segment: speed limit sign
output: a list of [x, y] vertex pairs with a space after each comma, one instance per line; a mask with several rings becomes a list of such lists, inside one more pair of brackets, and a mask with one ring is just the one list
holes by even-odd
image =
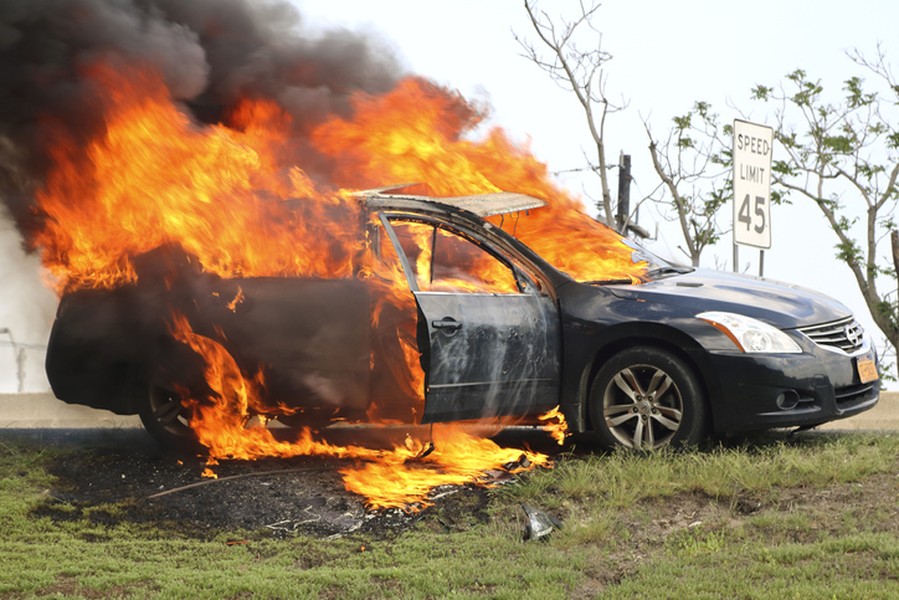
[[740, 120], [735, 120], [733, 128], [733, 175], [734, 219], [733, 223], [734, 243], [765, 249], [771, 248], [770, 192], [771, 170], [773, 146], [773, 128]]

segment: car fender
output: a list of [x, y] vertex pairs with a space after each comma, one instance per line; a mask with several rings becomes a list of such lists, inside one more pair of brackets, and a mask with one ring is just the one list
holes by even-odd
[[[664, 323], [647, 321], [618, 323], [603, 327], [593, 335], [573, 341], [566, 340], [566, 355], [569, 361], [563, 374], [563, 411], [574, 431], [586, 431], [590, 429], [588, 410], [590, 387], [597, 372], [611, 356], [629, 347], [644, 345], [653, 346], [668, 350], [684, 359], [702, 381], [706, 401], [720, 393], [722, 387], [701, 341], [712, 335], [695, 319], [678, 319]], [[571, 364], [574, 356], [578, 357], [577, 364]]]

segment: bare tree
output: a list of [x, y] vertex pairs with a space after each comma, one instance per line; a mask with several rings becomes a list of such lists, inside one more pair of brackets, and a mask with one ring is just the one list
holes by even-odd
[[[754, 98], [775, 104], [776, 137], [786, 157], [773, 163], [773, 181], [787, 193], [801, 197], [818, 207], [836, 238], [836, 256], [849, 267], [875, 322], [895, 349], [899, 346], [899, 306], [897, 302], [897, 275], [899, 271], [899, 237], [895, 217], [899, 191], [899, 85], [880, 49], [870, 62], [857, 52], [850, 55], [855, 64], [874, 79], [873, 85], [856, 75], [843, 82], [841, 97], [829, 101], [820, 80], [811, 79], [802, 69], [794, 71], [777, 87], [755, 86]], [[887, 286], [887, 292], [881, 292], [880, 284]]]
[[[717, 219], [718, 211], [732, 199], [732, 155], [729, 143], [733, 128], [729, 125], [720, 126], [716, 115], [707, 102], [696, 102], [691, 110], [684, 115], [672, 118], [674, 124], [663, 141], [654, 137], [648, 122], [644, 118], [644, 125], [649, 141], [649, 149], [653, 165], [661, 183], [649, 196], [662, 208], [663, 215], [678, 222], [685, 243], [678, 248], [688, 256], [693, 266], [699, 266], [701, 254], [708, 247], [717, 243], [723, 233]], [[674, 213], [664, 214], [667, 205]]]
[[[730, 153], [721, 139], [722, 131], [707, 103], [697, 103], [688, 114], [674, 119], [674, 126], [665, 142], [660, 142], [653, 137], [648, 125], [644, 123], [650, 142], [650, 154], [661, 183], [648, 198], [673, 209], [673, 218], [679, 222], [684, 241], [683, 250], [694, 265], [698, 264], [702, 251], [717, 241], [721, 233], [716, 220], [717, 211], [730, 199], [729, 184], [715, 185], [730, 163]], [[605, 127], [608, 116], [627, 107], [625, 102], [612, 103], [605, 91], [607, 79], [606, 66], [613, 56], [602, 48], [602, 34], [594, 23], [599, 4], [578, 2], [579, 11], [572, 18], [554, 17], [537, 7], [536, 0], [525, 0], [524, 5], [539, 42], [535, 44], [517, 35], [516, 39], [524, 50], [524, 55], [544, 71], [563, 89], [572, 92], [586, 119], [587, 129], [593, 142], [595, 155], [587, 161], [600, 180], [601, 198], [595, 203], [601, 216], [611, 227], [615, 225], [609, 181], [610, 165], [607, 160]]]
[[579, 2], [579, 12], [572, 20], [554, 19], [546, 11], [538, 9], [536, 0], [525, 0], [524, 5], [534, 30], [540, 41], [538, 45], [514, 33], [526, 57], [548, 74], [559, 86], [573, 93], [585, 116], [589, 132], [595, 147], [595, 158], [589, 160], [591, 170], [598, 175], [601, 187], [601, 199], [596, 202], [597, 208], [605, 222], [611, 226], [615, 225], [608, 175], [609, 167], [606, 158], [605, 124], [609, 115], [625, 107], [624, 103], [616, 105], [610, 102], [605, 92], [607, 76], [603, 68], [612, 58], [611, 54], [602, 49], [602, 34], [594, 25], [592, 20], [600, 4]]

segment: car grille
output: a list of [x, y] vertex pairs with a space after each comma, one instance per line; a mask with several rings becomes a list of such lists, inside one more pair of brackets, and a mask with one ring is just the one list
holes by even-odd
[[828, 349], [837, 349], [849, 354], [862, 350], [864, 343], [864, 331], [860, 324], [851, 316], [840, 320], [822, 324], [799, 328], [799, 330], [817, 344]]

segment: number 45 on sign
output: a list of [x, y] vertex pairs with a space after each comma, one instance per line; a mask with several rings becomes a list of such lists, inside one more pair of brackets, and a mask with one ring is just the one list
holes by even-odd
[[[755, 196], [751, 199], [750, 194], [746, 193], [739, 206], [737, 217], [737, 221], [744, 226], [746, 231], [752, 229], [755, 233], [760, 234], [764, 233], [767, 229], [767, 198], [763, 196]], [[754, 202], [754, 210], [751, 206], [751, 200]], [[768, 246], [763, 247], [770, 247], [770, 240]]]

